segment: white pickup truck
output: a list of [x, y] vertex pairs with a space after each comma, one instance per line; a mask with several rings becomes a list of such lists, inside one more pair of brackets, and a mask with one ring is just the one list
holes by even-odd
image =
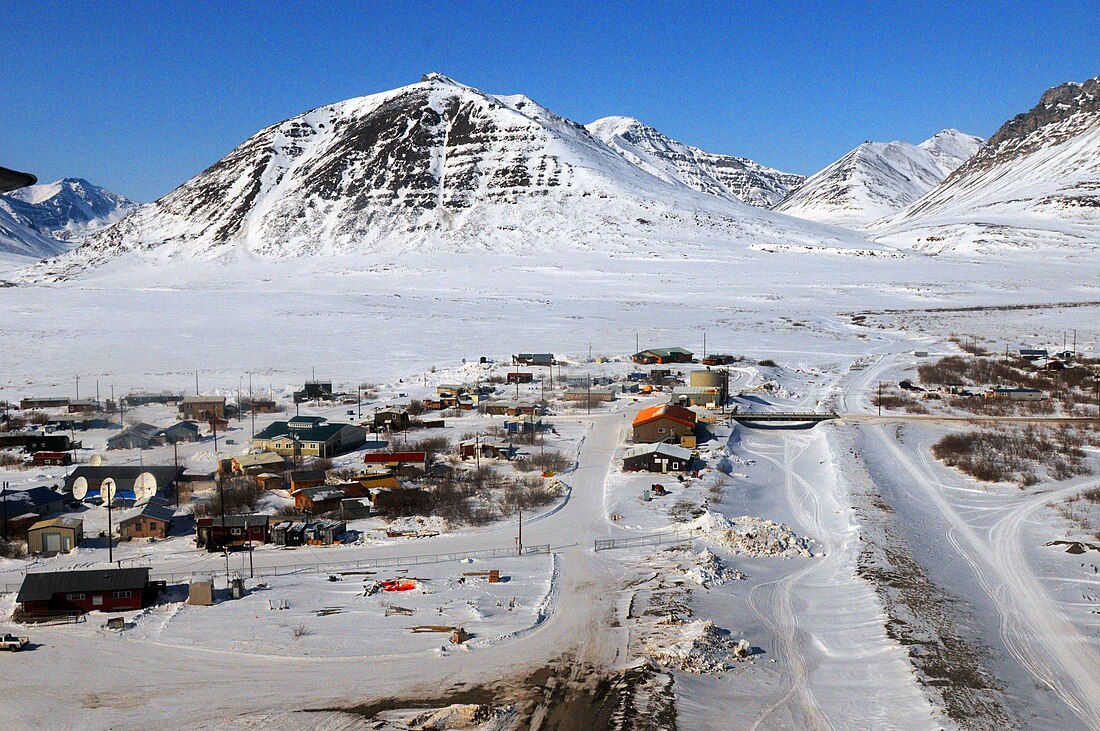
[[11, 634], [5, 634], [0, 639], [0, 650], [18, 651], [24, 648], [29, 642], [29, 638], [16, 636]]

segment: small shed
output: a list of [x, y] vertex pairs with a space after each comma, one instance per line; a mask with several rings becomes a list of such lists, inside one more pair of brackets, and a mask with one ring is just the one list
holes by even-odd
[[638, 445], [630, 449], [624, 454], [623, 467], [624, 471], [642, 471], [666, 473], [687, 471], [693, 457], [691, 451], [685, 448], [664, 443]]
[[212, 578], [198, 579], [190, 581], [187, 604], [199, 606], [210, 606], [214, 604], [214, 583]]
[[28, 551], [33, 554], [54, 555], [60, 553], [67, 553], [80, 544], [83, 539], [83, 521], [77, 518], [69, 517], [60, 517], [49, 520], [37, 521], [27, 531]]

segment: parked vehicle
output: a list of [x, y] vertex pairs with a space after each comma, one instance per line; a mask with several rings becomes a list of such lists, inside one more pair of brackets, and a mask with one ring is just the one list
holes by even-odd
[[10, 634], [5, 634], [0, 639], [0, 650], [6, 650], [14, 652], [22, 650], [29, 642], [29, 638], [17, 636]]

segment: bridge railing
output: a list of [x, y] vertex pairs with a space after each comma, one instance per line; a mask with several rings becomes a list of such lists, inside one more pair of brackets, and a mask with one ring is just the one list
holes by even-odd
[[662, 545], [674, 543], [679, 543], [691, 540], [699, 534], [697, 530], [681, 530], [676, 531], [620, 538], [606, 539], [597, 539], [594, 543], [594, 551], [599, 551], [656, 545]]

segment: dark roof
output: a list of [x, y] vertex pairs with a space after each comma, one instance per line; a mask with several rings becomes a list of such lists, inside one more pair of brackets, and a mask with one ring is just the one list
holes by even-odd
[[28, 573], [25, 577], [17, 597], [17, 602], [49, 601], [56, 593], [99, 592], [130, 589], [143, 589], [148, 581], [150, 568], [146, 567], [137, 568], [42, 572]]
[[[258, 527], [268, 524], [269, 516], [265, 514], [247, 514], [245, 515], [227, 515], [224, 520], [224, 527], [246, 527], [246, 522], [249, 527]], [[198, 522], [198, 526], [214, 526], [219, 527], [223, 526], [223, 521], [221, 515], [209, 518], [201, 518]]]
[[287, 421], [276, 421], [260, 432], [255, 435], [254, 440], [270, 440], [282, 437], [291, 438], [296, 437], [299, 441], [308, 442], [325, 442], [332, 438], [344, 428], [351, 425], [341, 423], [320, 425], [309, 428], [290, 428]]
[[9, 509], [17, 509], [14, 503], [23, 503], [37, 507], [63, 501], [65, 497], [47, 487], [39, 486], [24, 490], [8, 489], [3, 495], [2, 500], [9, 503]]
[[65, 478], [65, 489], [71, 491], [73, 484], [78, 477], [84, 476], [90, 485], [97, 485], [107, 478], [114, 479], [117, 489], [121, 492], [131, 491], [138, 476], [146, 472], [151, 473], [157, 481], [158, 488], [162, 488], [175, 482], [182, 470], [170, 465], [135, 466], [131, 465], [103, 465], [99, 466], [79, 466]]
[[163, 503], [150, 501], [144, 505], [136, 508], [128, 513], [120, 522], [125, 522], [140, 518], [151, 518], [167, 522], [173, 522], [175, 515], [173, 509]]
[[291, 481], [323, 480], [326, 479], [326, 472], [323, 470], [297, 470], [290, 473]]

